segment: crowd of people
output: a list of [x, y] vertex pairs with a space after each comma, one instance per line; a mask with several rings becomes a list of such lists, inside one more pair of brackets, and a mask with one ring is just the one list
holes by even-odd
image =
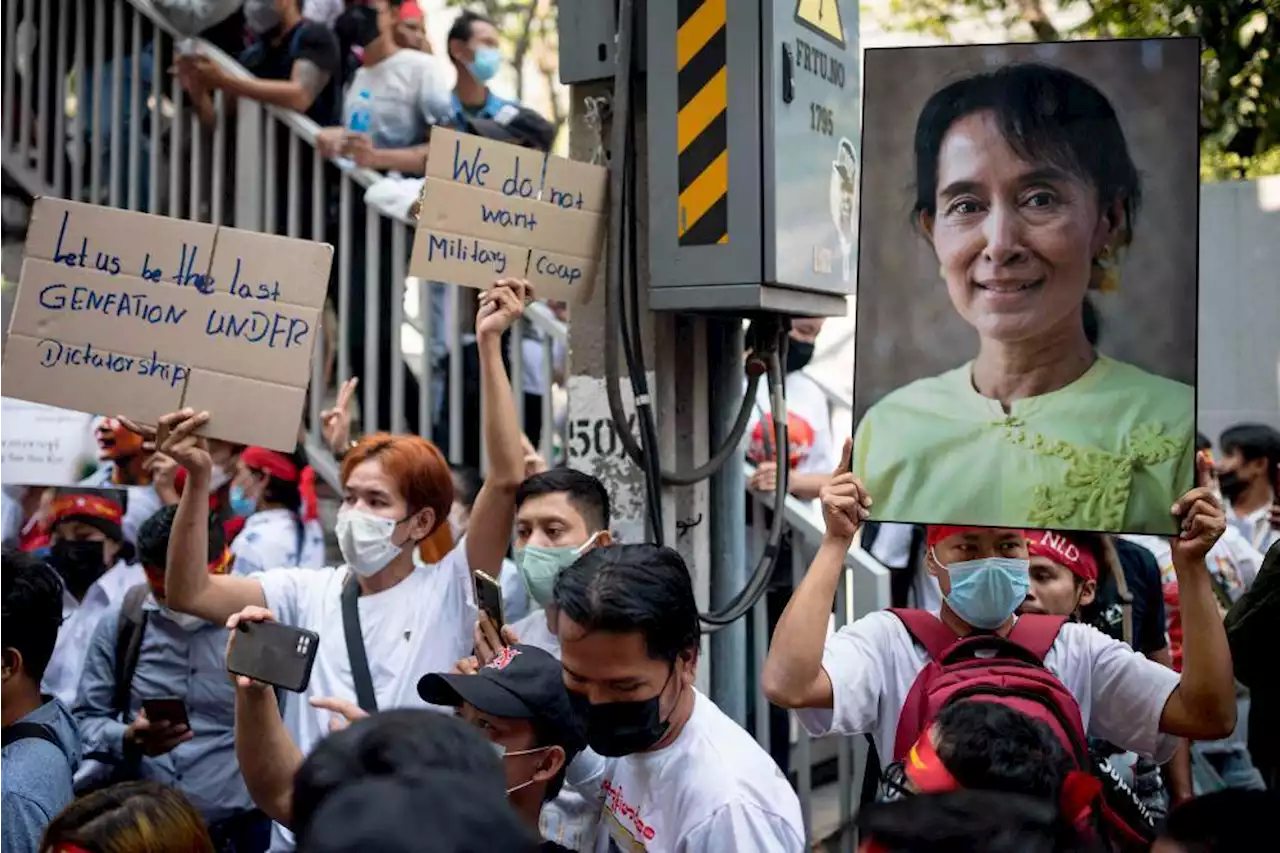
[[[4, 529], [3, 848], [7, 853], [296, 850], [803, 851], [811, 845], [790, 773], [695, 685], [702, 632], [690, 569], [673, 549], [614, 541], [608, 484], [582, 472], [538, 464], [518, 421], [501, 342], [534, 295], [524, 281], [502, 280], [482, 294], [476, 321], [487, 475], [452, 468], [428, 439], [379, 432], [352, 440], [343, 401], [325, 417], [326, 434], [341, 456], [342, 503], [331, 531], [314, 519], [306, 458], [202, 438], [208, 412], [176, 411], [150, 426], [114, 420], [99, 429], [105, 465], [136, 465], [124, 450], [165, 476], [152, 488], [157, 509], [130, 533], [123, 526], [132, 492], [75, 487], [42, 495], [37, 522]], [[828, 627], [843, 563], [875, 500], [850, 470], [851, 438], [827, 473], [795, 484], [815, 491], [826, 537], [776, 620], [759, 683], [774, 707], [791, 710], [811, 735], [867, 736], [872, 746], [859, 825], [866, 850], [1225, 850], [1262, 820], [1277, 778], [1269, 738], [1254, 739], [1245, 723], [1275, 708], [1255, 638], [1280, 600], [1280, 511], [1270, 481], [1280, 440], [1264, 428], [1248, 426], [1222, 436], [1222, 460], [1199, 456], [1199, 485], [1171, 507], [1182, 533], [1159, 543], [1058, 531], [926, 526], [922, 569], [940, 598], [870, 614], [833, 633]], [[297, 692], [228, 672], [228, 661], [250, 624], [288, 625], [320, 638], [309, 677]], [[478, 576], [506, 579], [502, 615], [480, 606]], [[324, 568], [324, 538], [336, 540], [342, 564]], [[799, 466], [807, 454], [803, 436], [785, 463]]]

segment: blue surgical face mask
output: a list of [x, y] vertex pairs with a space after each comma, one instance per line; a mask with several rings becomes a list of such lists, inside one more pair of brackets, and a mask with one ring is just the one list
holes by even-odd
[[989, 557], [946, 564], [950, 585], [950, 593], [944, 598], [952, 610], [969, 625], [982, 630], [992, 630], [1004, 623], [1024, 600], [1029, 589], [1029, 559]]
[[479, 81], [483, 83], [492, 79], [499, 72], [502, 62], [502, 54], [499, 48], [491, 46], [481, 46], [476, 49], [473, 61], [467, 64], [468, 71]]
[[239, 517], [248, 517], [256, 513], [257, 500], [247, 496], [243, 488], [238, 485], [232, 485], [229, 495], [229, 500], [230, 508], [235, 515]]

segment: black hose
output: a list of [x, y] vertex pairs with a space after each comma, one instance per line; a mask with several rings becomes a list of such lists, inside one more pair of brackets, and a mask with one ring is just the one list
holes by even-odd
[[754, 572], [740, 592], [720, 610], [701, 614], [701, 619], [709, 634], [730, 624], [743, 616], [757, 604], [766, 592], [774, 570], [780, 546], [786, 509], [785, 502], [788, 492], [790, 467], [784, 377], [781, 366], [786, 357], [787, 333], [785, 326], [780, 330], [777, 351], [767, 353], [768, 373], [777, 471], [775, 484], [773, 514], [767, 540]]

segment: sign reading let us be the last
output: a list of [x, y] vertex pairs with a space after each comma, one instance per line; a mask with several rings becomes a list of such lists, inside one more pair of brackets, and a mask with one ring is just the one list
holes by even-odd
[[121, 415], [153, 425], [161, 415], [186, 407], [210, 412], [207, 436], [289, 452], [295, 447], [320, 324], [333, 249], [325, 244], [51, 198], [36, 199], [3, 364], [4, 396], [92, 414]]
[[500, 277], [525, 278], [531, 283], [540, 298], [584, 302], [590, 297], [604, 232], [608, 173], [604, 167], [573, 161], [525, 148], [439, 128], [432, 132], [421, 208], [409, 273], [420, 278], [485, 289]]

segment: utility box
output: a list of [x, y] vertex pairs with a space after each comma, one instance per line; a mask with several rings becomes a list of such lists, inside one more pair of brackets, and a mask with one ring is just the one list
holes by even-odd
[[856, 255], [860, 104], [858, 0], [670, 0], [646, 4], [650, 307], [655, 310], [744, 313], [765, 311], [814, 316], [845, 315], [856, 277]]

